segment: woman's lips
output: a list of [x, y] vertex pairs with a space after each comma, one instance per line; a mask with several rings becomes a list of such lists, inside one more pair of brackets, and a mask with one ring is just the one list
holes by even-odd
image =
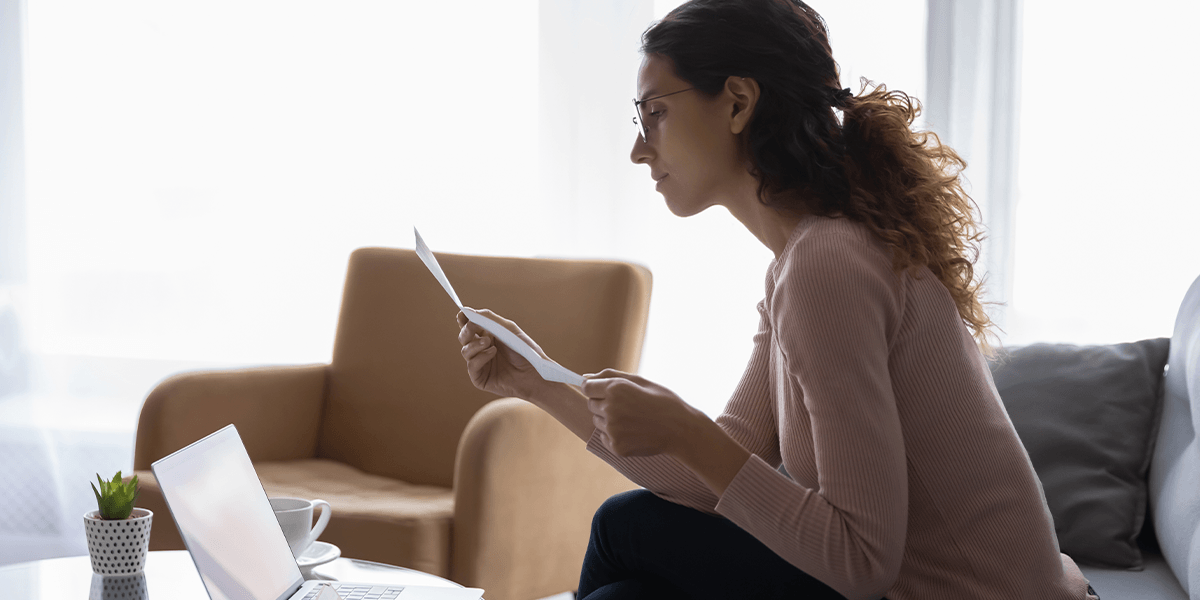
[[668, 175], [665, 174], [653, 179], [656, 181], [656, 190], [660, 187], [662, 182]]

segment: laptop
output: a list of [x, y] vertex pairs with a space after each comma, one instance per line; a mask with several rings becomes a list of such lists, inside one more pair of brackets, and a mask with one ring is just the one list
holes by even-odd
[[154, 463], [152, 469], [209, 596], [214, 600], [312, 600], [329, 595], [327, 588], [332, 588], [341, 598], [359, 600], [480, 600], [483, 590], [472, 588], [385, 585], [370, 583], [305, 581], [293, 556], [235, 426], [228, 426]]

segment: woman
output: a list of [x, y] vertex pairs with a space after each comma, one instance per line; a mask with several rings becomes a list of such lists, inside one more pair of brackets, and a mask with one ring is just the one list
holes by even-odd
[[[880, 86], [856, 96], [838, 88], [838, 74], [821, 17], [798, 0], [693, 0], [676, 9], [644, 33], [636, 106], [640, 131], [630, 158], [647, 166], [672, 213], [683, 217], [721, 204], [773, 252], [751, 362], [723, 413], [714, 422], [659, 384], [611, 369], [586, 377], [582, 390], [541, 380], [528, 363], [459, 314], [461, 351], [475, 386], [501, 395], [521, 397], [545, 409], [586, 442], [588, 449], [645, 488], [614, 496], [597, 511], [579, 585], [579, 598], [697, 598], [1082, 599], [1095, 596], [1073, 561], [1061, 554], [1039, 482], [995, 390], [981, 352], [989, 326], [972, 268], [978, 240], [971, 201], [960, 186], [961, 159], [934, 136], [909, 129], [918, 110], [908, 96]], [[530, 342], [515, 324], [495, 317]]]

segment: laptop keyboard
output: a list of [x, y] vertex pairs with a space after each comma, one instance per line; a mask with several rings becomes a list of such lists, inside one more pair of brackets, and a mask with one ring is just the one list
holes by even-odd
[[[343, 600], [394, 600], [405, 588], [401, 586], [371, 586], [348, 584], [334, 582], [324, 584], [332, 587]], [[313, 600], [321, 590], [323, 586], [317, 585], [301, 600]]]

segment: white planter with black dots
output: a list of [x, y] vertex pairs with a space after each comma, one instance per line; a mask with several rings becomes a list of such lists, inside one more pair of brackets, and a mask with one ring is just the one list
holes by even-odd
[[104, 519], [100, 518], [98, 509], [84, 514], [84, 522], [93, 572], [103, 576], [128, 576], [142, 573], [144, 569], [150, 536], [153, 515], [152, 511], [141, 508], [134, 508], [128, 519]]

